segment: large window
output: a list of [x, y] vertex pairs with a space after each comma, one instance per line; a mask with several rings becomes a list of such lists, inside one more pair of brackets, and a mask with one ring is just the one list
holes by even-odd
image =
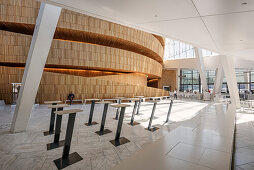
[[195, 70], [182, 69], [180, 72], [180, 91], [184, 91], [188, 90], [195, 91], [199, 91], [200, 85], [199, 72]]
[[[182, 69], [180, 72], [180, 91], [184, 91], [188, 90], [197, 91], [201, 88], [201, 82], [199, 76], [199, 72], [195, 70], [186, 69]], [[236, 74], [237, 84], [239, 91], [239, 92], [244, 91], [250, 91], [254, 92], [254, 70], [253, 72], [247, 71], [242, 71], [236, 70]], [[210, 71], [206, 71], [206, 78], [209, 90], [212, 92], [214, 88], [214, 84], [215, 80], [216, 72], [215, 70], [208, 70]], [[225, 76], [223, 80], [222, 88], [221, 92], [223, 93], [227, 93], [229, 92], [226, 79]]]
[[[182, 59], [189, 58], [195, 58], [195, 56], [194, 47], [192, 45], [177, 41], [167, 38], [165, 40], [165, 45], [164, 60]], [[208, 50], [202, 49], [203, 56], [211, 56], [218, 55], [218, 54]]]
[[214, 70], [208, 70], [210, 71], [206, 71], [206, 78], [208, 86], [208, 89], [212, 92], [213, 92], [214, 84], [216, 73], [216, 71]]
[[219, 54], [208, 50], [202, 49], [202, 52], [203, 56], [212, 56], [219, 55]]
[[165, 49], [164, 58], [165, 60], [180, 59], [189, 58], [193, 58], [195, 57], [194, 50], [193, 46], [192, 46], [188, 44], [173, 40], [166, 38], [165, 43]]

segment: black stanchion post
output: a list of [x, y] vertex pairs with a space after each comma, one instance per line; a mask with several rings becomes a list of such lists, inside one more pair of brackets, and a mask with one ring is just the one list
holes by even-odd
[[65, 140], [62, 156], [61, 158], [54, 160], [54, 162], [58, 169], [62, 169], [79, 161], [83, 159], [80, 155], [76, 152], [69, 154], [70, 150], [71, 143], [73, 131], [75, 121], [76, 113], [76, 112], [74, 113], [69, 113], [68, 123], [67, 126]]
[[119, 140], [122, 126], [124, 115], [125, 111], [125, 107], [122, 107], [121, 109], [120, 116], [118, 124], [116, 133], [115, 140]]
[[110, 141], [114, 146], [117, 146], [130, 142], [127, 138], [123, 137], [120, 137], [122, 125], [123, 124], [123, 120], [125, 112], [126, 106], [130, 106], [128, 105], [123, 106], [121, 108], [120, 115], [117, 128], [115, 139]]
[[170, 115], [171, 113], [173, 102], [173, 100], [171, 100], [168, 112], [166, 122], [170, 121], [169, 120]]
[[140, 99], [138, 103], [137, 113], [136, 113], [138, 116], [139, 112], [142, 99]]
[[134, 121], [134, 117], [138, 103], [140, 100], [135, 100], [134, 106], [132, 114], [131, 121], [132, 122], [128, 123], [129, 125], [134, 126], [140, 124], [138, 122]]
[[104, 131], [104, 129], [106, 118], [108, 107], [108, 106], [110, 102], [106, 103], [106, 101], [104, 104], [104, 108], [102, 118], [100, 129], [100, 131], [94, 132], [101, 136], [102, 135], [107, 134], [113, 132], [108, 129], [105, 129]]
[[89, 119], [88, 123], [85, 123], [85, 125], [90, 126], [98, 124], [97, 122], [92, 122], [93, 114], [94, 112], [95, 100], [92, 100], [91, 106], [90, 110]]
[[68, 122], [67, 127], [65, 139], [65, 141], [62, 157], [63, 159], [68, 158], [71, 144], [72, 137], [74, 124], [76, 115], [76, 113], [71, 113], [73, 114], [69, 114]]
[[53, 113], [57, 110], [54, 108], [52, 108], [51, 111], [50, 125], [49, 129], [49, 133], [54, 133], [53, 130], [54, 132], [54, 127], [55, 117], [55, 113]]
[[100, 131], [103, 131], [104, 129], [106, 117], [107, 112], [108, 108], [108, 103], [105, 103], [104, 106], [103, 114], [101, 124]]
[[157, 104], [157, 100], [155, 100], [154, 103], [151, 115], [149, 122], [148, 128], [145, 129], [153, 132], [159, 129], [160, 128], [156, 127], [150, 128], [152, 127], [152, 123], [154, 116], [155, 111]]
[[[49, 135], [54, 134], [55, 131], [54, 130], [55, 117], [55, 113], [54, 113], [56, 110], [56, 108], [52, 108], [51, 110], [51, 114], [50, 121], [49, 131], [45, 131], [44, 133], [44, 137], [45, 136]], [[57, 103], [52, 103], [52, 105], [57, 105]]]
[[[54, 138], [54, 142], [52, 143], [47, 144], [47, 150], [51, 150], [62, 146], [64, 145], [64, 140], [59, 141], [60, 137], [61, 128], [62, 116], [63, 115], [57, 115], [56, 122], [55, 133]], [[61, 111], [63, 110], [63, 108], [59, 108], [56, 110]]]
[[[119, 108], [117, 108], [116, 113], [116, 117], [113, 119], [118, 120], [119, 114]], [[121, 98], [118, 99], [118, 104], [121, 104]]]

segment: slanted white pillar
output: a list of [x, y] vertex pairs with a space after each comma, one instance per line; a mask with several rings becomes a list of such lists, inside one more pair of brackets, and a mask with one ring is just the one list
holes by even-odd
[[13, 118], [11, 128], [11, 132], [20, 132], [26, 130], [32, 109], [38, 89], [43, 72], [54, 34], [57, 24], [61, 12], [61, 8], [51, 5], [45, 3], [41, 3], [41, 4], [37, 19], [30, 47], [22, 81], [22, 85], [20, 90], [18, 99]]
[[216, 72], [214, 84], [213, 95], [220, 94], [221, 94], [221, 91], [223, 82], [224, 74], [222, 65], [220, 65], [216, 70]]
[[236, 108], [240, 108], [240, 103], [239, 94], [238, 90], [236, 77], [235, 70], [235, 66], [234, 62], [233, 57], [225, 56], [221, 56], [221, 64], [222, 64], [225, 75], [227, 82], [228, 87], [230, 95], [230, 97], [232, 104], [236, 106]]
[[[244, 82], [247, 82], [245, 83], [250, 82], [250, 72], [246, 72], [242, 73], [244, 74]], [[249, 91], [250, 89], [249, 84], [245, 84], [245, 88]]]
[[202, 87], [203, 91], [208, 91], [208, 87], [206, 79], [206, 72], [205, 70], [203, 57], [202, 50], [198, 48], [195, 47], [194, 49], [197, 62], [197, 65], [200, 76], [201, 82]]
[[[176, 70], [176, 86], [178, 92], [180, 89], [180, 70], [178, 67]], [[173, 91], [176, 89], [172, 89]]]

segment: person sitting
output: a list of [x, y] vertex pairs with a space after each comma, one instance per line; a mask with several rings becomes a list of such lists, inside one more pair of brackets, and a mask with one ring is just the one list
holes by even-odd
[[70, 100], [70, 106], [72, 104], [73, 100], [75, 97], [75, 95], [71, 92], [73, 91], [71, 91], [68, 96], [68, 100]]

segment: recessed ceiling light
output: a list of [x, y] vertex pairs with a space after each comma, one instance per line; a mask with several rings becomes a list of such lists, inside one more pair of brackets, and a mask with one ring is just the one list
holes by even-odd
[[248, 5], [246, 4], [248, 3], [245, 2], [241, 3], [241, 5]]
[[239, 40], [242, 42], [244, 40]]
[[156, 15], [155, 13], [154, 17], [158, 17], [157, 13]]

